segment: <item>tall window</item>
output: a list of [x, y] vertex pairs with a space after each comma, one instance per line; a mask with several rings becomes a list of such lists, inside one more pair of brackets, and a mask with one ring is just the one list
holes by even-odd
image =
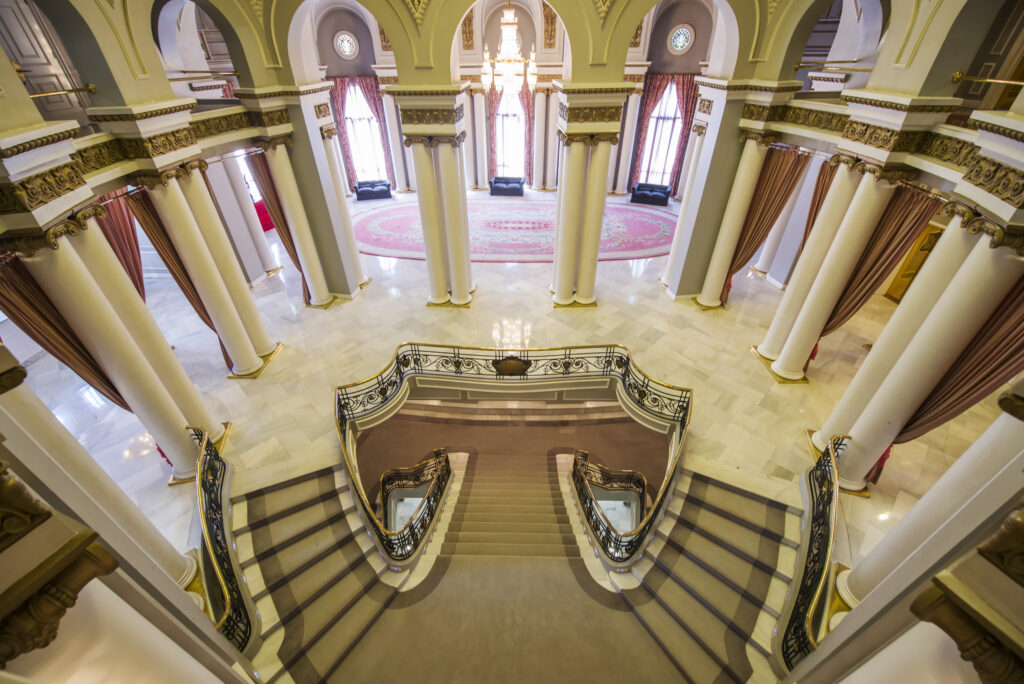
[[497, 176], [520, 177], [525, 176], [525, 145], [526, 138], [525, 117], [518, 93], [506, 91], [501, 98], [496, 117], [495, 133]]
[[356, 180], [388, 180], [383, 144], [380, 137], [380, 129], [376, 118], [360, 88], [353, 83], [347, 87], [345, 106], [345, 123]]
[[665, 185], [669, 185], [672, 169], [678, 148], [683, 123], [678, 103], [676, 85], [673, 83], [668, 86], [654, 111], [650, 122], [642, 156], [639, 177], [639, 182]]

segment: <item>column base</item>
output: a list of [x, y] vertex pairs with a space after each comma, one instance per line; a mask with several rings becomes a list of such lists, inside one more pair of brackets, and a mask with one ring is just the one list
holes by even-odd
[[265, 271], [267, 278], [273, 277], [279, 273], [283, 270], [283, 266], [278, 266], [269, 270]]
[[278, 342], [273, 350], [267, 354], [260, 356], [262, 362], [259, 368], [251, 372], [243, 374], [230, 374], [227, 379], [254, 379], [258, 378], [270, 363], [276, 357], [283, 347], [282, 343]]
[[544, 187], [546, 188], [536, 188], [535, 191], [538, 192], [557, 192], [557, 188], [548, 188]]
[[777, 361], [772, 362], [769, 369], [773, 374], [779, 376], [779, 377], [792, 382], [807, 381], [806, 377], [802, 370], [794, 373], [778, 367], [778, 359]]
[[372, 282], [372, 278], [368, 277], [359, 283], [359, 287], [360, 289], [364, 289]]
[[574, 300], [573, 300], [568, 303], [562, 304], [553, 300], [553, 304], [554, 308], [592, 308], [597, 306], [597, 302], [596, 299], [590, 302]]
[[840, 597], [851, 609], [856, 607], [861, 602], [851, 591], [848, 584], [848, 579], [851, 571], [847, 569], [839, 573], [836, 578], [836, 590]]
[[570, 295], [570, 297], [563, 300], [559, 300], [558, 295], [554, 294], [552, 297], [552, 302], [555, 307], [567, 307], [575, 305], [574, 295]]
[[867, 484], [864, 480], [859, 482], [847, 480], [840, 476], [837, 478], [841, 493], [849, 494], [863, 498], [870, 498], [870, 492], [867, 488]]
[[759, 269], [752, 265], [748, 268], [753, 274], [762, 279], [765, 279], [767, 275], [767, 271], [763, 271]]
[[214, 441], [214, 445], [218, 452], [218, 453], [222, 453], [227, 444], [232, 427], [232, 422], [224, 422], [222, 425], [224, 429], [220, 436], [216, 439], [210, 438]]
[[716, 304], [707, 304], [700, 301], [699, 295], [691, 299], [700, 309], [705, 311], [710, 310], [725, 309], [725, 304], [720, 302], [720, 301]]
[[440, 302], [435, 303], [430, 301], [426, 302], [428, 307], [437, 307], [460, 308], [470, 308], [471, 298], [463, 303], [457, 303], [450, 299]]
[[764, 344], [762, 343], [755, 346], [759, 356], [770, 361], [775, 361], [778, 357], [778, 353], [774, 352], [764, 349]]
[[331, 307], [338, 299], [337, 295], [332, 294], [326, 302], [318, 304], [313, 304], [311, 303], [306, 305], [306, 308], [316, 309], [320, 309], [325, 310]]
[[807, 442], [808, 448], [814, 462], [816, 463], [821, 457], [824, 450], [817, 447], [817, 446], [813, 441], [812, 436], [813, 430], [808, 428], [805, 431], [808, 441]]
[[596, 297], [582, 298], [577, 295], [575, 298], [575, 304], [582, 306], [597, 306], [597, 302]]
[[808, 430], [811, 442], [819, 451], [824, 451], [827, 447], [830, 439], [822, 434], [820, 430], [812, 432]]
[[749, 349], [778, 384], [807, 384], [809, 381], [805, 376], [798, 379], [792, 379], [784, 377], [776, 373], [772, 367], [773, 361], [763, 356], [758, 352], [757, 347], [752, 345]]

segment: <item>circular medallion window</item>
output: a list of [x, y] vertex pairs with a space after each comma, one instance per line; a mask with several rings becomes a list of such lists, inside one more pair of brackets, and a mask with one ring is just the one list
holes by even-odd
[[694, 36], [694, 31], [692, 26], [688, 24], [681, 24], [673, 28], [669, 34], [667, 47], [670, 52], [677, 55], [685, 53], [692, 47]]
[[357, 40], [353, 34], [347, 31], [339, 31], [334, 38], [334, 48], [339, 55], [344, 59], [353, 59], [358, 55], [359, 49], [359, 45]]

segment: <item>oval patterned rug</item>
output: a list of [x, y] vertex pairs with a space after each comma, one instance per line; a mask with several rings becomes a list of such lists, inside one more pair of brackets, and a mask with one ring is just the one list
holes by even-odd
[[[522, 200], [517, 198], [469, 200], [468, 204], [471, 260], [481, 262], [549, 262], [553, 261], [556, 204], [554, 200]], [[639, 259], [665, 255], [669, 252], [676, 221], [676, 214], [664, 208], [615, 203], [606, 205], [599, 254], [601, 260]], [[412, 201], [388, 201], [379, 206], [370, 208], [354, 217], [353, 222], [360, 252], [368, 255], [415, 259], [425, 259], [418, 202]]]

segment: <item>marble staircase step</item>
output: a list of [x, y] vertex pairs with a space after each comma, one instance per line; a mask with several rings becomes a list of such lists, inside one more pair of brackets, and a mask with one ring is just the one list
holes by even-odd
[[468, 543], [463, 542], [455, 543], [447, 541], [442, 545], [440, 555], [503, 556], [513, 556], [517, 557], [530, 556], [575, 558], [580, 556], [579, 551], [574, 544], [571, 548], [562, 543], [549, 544], [531, 543], [517, 544], [492, 541]]

